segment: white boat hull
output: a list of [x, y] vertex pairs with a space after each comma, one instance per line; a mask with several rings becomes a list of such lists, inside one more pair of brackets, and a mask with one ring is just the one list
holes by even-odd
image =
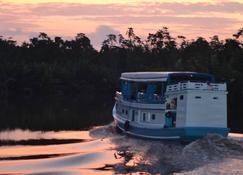
[[[131, 121], [125, 120], [120, 116], [116, 112], [115, 106], [113, 109], [113, 116], [115, 123], [116, 127], [117, 127], [124, 132], [130, 135], [143, 138], [156, 139], [163, 139], [167, 140], [176, 139], [191, 140], [203, 137], [210, 133], [214, 133], [226, 136], [228, 135], [229, 129], [227, 128], [207, 127], [191, 127], [167, 128], [163, 128], [162, 126], [159, 128], [146, 128], [138, 125]], [[125, 123], [129, 123], [127, 127]]]

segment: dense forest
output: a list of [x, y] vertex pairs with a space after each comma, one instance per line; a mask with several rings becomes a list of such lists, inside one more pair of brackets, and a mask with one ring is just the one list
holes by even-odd
[[[102, 44], [101, 50], [97, 51], [92, 45], [89, 38], [85, 34], [81, 33], [77, 34], [73, 40], [65, 40], [60, 37], [51, 38], [45, 33], [40, 33], [38, 37], [33, 37], [29, 41], [19, 44], [11, 38], [0, 37], [0, 99], [1, 103], [0, 118], [1, 127], [6, 128], [11, 126], [11, 124], [6, 123], [8, 115], [4, 108], [8, 107], [17, 102], [30, 104], [38, 99], [46, 99], [42, 102], [46, 104], [51, 100], [53, 104], [56, 98], [58, 102], [62, 101], [84, 107], [91, 105], [95, 100], [98, 107], [105, 102], [110, 101], [107, 108], [109, 116], [112, 105], [114, 92], [119, 88], [119, 77], [121, 72], [132, 71], [186, 71], [207, 72], [215, 75], [217, 80], [227, 82], [229, 92], [228, 97], [228, 124], [232, 131], [243, 131], [243, 42], [243, 28], [238, 30], [230, 39], [221, 40], [216, 35], [207, 40], [201, 37], [189, 41], [185, 36], [179, 36], [175, 37], [170, 34], [168, 28], [164, 27], [154, 33], [149, 33], [146, 39], [142, 39], [134, 32], [133, 28], [128, 28], [125, 36], [119, 35], [109, 34]], [[81, 116], [76, 116], [67, 129], [77, 129], [79, 126], [70, 127]], [[16, 114], [11, 120], [17, 120], [18, 116]], [[31, 120], [23, 119], [31, 124]], [[65, 129], [65, 124], [60, 129]]]

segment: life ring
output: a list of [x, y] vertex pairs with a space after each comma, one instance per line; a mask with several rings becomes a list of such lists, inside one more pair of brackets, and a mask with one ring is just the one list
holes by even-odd
[[128, 131], [129, 127], [129, 121], [127, 119], [124, 124], [124, 130], [127, 131]]

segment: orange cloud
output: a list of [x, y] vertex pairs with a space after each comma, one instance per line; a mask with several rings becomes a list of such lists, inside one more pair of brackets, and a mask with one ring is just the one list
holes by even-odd
[[47, 32], [50, 36], [57, 35], [67, 37], [73, 36], [77, 33], [83, 32], [93, 37], [94, 43], [98, 43], [102, 34], [98, 33], [101, 26], [110, 26], [110, 32], [124, 31], [129, 27], [134, 27], [138, 35], [146, 36], [147, 33], [155, 31], [163, 26], [169, 27], [174, 35], [184, 35], [190, 38], [201, 36], [208, 37], [217, 34], [223, 38], [230, 37], [237, 30], [242, 27], [243, 21], [243, 3], [240, 1], [228, 1], [226, 2], [218, 0], [211, 1], [193, 0], [187, 0], [182, 2], [177, 0], [165, 1], [156, 1], [136, 0], [132, 1], [122, 0], [116, 2], [112, 1], [90, 0], [92, 1], [66, 0], [37, 0], [33, 1], [29, 0], [5, 0], [4, 2], [0, 0], [0, 18], [1, 22], [0, 35], [7, 36], [12, 36], [20, 40], [27, 39], [39, 32]]

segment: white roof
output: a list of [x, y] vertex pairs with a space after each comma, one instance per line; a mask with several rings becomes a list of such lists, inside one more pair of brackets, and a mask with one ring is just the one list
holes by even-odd
[[169, 73], [172, 73], [170, 72], [126, 72], [121, 74], [121, 78], [122, 80], [135, 81], [145, 82], [150, 81], [166, 81]]
[[126, 72], [121, 74], [121, 78], [119, 79], [130, 81], [144, 82], [148, 82], [155, 81], [155, 82], [162, 81], [166, 81], [168, 77], [169, 74], [174, 74], [178, 73], [181, 74], [185, 74], [190, 73], [194, 74], [197, 72], [178, 72], [174, 71], [176, 72]]

